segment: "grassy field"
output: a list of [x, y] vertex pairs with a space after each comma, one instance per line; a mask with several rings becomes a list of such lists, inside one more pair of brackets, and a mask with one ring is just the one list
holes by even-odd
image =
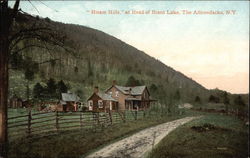
[[148, 127], [153, 126], [165, 122], [191, 115], [191, 113], [187, 112], [185, 114], [160, 117], [154, 116], [156, 117], [148, 117], [134, 121], [128, 121], [124, 123], [118, 123], [98, 131], [90, 130], [83, 130], [65, 131], [53, 136], [44, 137], [35, 139], [25, 139], [17, 141], [12, 141], [9, 145], [9, 157], [12, 158], [47, 158], [71, 158], [78, 157], [84, 155], [112, 142], [128, 136], [132, 134]]
[[209, 114], [203, 113], [203, 117], [197, 120], [195, 120], [178, 128], [174, 131], [165, 137], [152, 151], [148, 156], [148, 158], [177, 158], [181, 157], [190, 158], [246, 158], [248, 157], [248, 127], [241, 121], [235, 117], [217, 114]]

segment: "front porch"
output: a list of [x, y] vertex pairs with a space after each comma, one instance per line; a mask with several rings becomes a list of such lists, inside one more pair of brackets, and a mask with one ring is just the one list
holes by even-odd
[[125, 106], [126, 110], [133, 110], [131, 111], [135, 110], [139, 111], [140, 110], [144, 110], [149, 108], [151, 100], [142, 100], [135, 98], [129, 98], [125, 99]]

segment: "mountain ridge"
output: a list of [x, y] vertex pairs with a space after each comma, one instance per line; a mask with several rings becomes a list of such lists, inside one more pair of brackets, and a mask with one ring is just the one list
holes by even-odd
[[[158, 91], [154, 94], [161, 100], [168, 100], [163, 97], [170, 98], [179, 90], [183, 93], [183, 99], [187, 101], [192, 101], [196, 95], [202, 95], [204, 98], [208, 96], [208, 90], [200, 84], [179, 71], [174, 70], [174, 68], [168, 66], [159, 60], [132, 46], [121, 40], [102, 31], [88, 27], [76, 24], [67, 24], [60, 22], [55, 22], [47, 18], [35, 17], [27, 14], [18, 14], [17, 22], [26, 24], [23, 25], [30, 25], [27, 23], [38, 23], [42, 25], [46, 25], [54, 29], [59, 31], [67, 36], [66, 45], [69, 47], [73, 47], [76, 51], [76, 58], [72, 55], [59, 52], [53, 52], [53, 58], [60, 58], [60, 60], [53, 64], [46, 64], [39, 66], [38, 76], [31, 85], [31, 90], [35, 83], [36, 82], [44, 82], [44, 79], [52, 77], [58, 80], [61, 79], [68, 81], [72, 84], [74, 82], [85, 86], [72, 86], [74, 92], [79, 88], [84, 89], [84, 99], [90, 93], [91, 89], [94, 85], [98, 85], [101, 87], [105, 87], [111, 84], [112, 80], [116, 80], [120, 85], [124, 85], [130, 76], [133, 76], [149, 87], [153, 84], [157, 85]], [[26, 52], [35, 61], [43, 61], [51, 58], [43, 51], [37, 48], [34, 48]], [[157, 96], [162, 95], [162, 98]]]

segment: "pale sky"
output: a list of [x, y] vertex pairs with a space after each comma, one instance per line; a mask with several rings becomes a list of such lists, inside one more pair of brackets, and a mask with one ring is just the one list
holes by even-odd
[[[22, 10], [33, 15], [38, 15], [42, 17], [48, 17], [53, 20], [68, 23], [78, 24], [97, 29], [116, 37], [155, 58], [190, 77], [209, 89], [217, 88], [228, 91], [232, 93], [249, 93], [249, 2], [215, 1], [171, 1], [119, 1], [121, 2], [108, 1], [31, 1], [37, 10], [28, 2], [24, 0], [21, 4]], [[179, 14], [181, 15], [166, 14], [160, 15], [146, 14], [141, 15], [123, 14], [127, 10], [148, 11], [156, 10], [167, 11], [179, 11], [181, 14], [183, 10], [188, 10], [192, 12], [196, 10], [207, 11], [221, 11], [225, 13], [227, 9], [236, 11], [234, 15], [189, 15]], [[107, 11], [110, 10], [118, 10], [122, 13], [119, 15], [109, 15], [111, 14], [101, 15], [91, 14], [91, 10]]]

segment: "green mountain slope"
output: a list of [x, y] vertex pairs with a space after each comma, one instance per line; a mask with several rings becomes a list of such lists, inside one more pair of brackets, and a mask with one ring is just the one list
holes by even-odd
[[[132, 76], [143, 84], [147, 85], [153, 97], [157, 99], [162, 103], [171, 103], [173, 98], [179, 93], [181, 101], [192, 102], [197, 95], [203, 100], [208, 99], [209, 91], [195, 81], [181, 73], [166, 65], [154, 58], [116, 38], [101, 31], [83, 26], [70, 24], [65, 24], [58, 22], [51, 21], [50, 19], [46, 18], [33, 17], [29, 15], [20, 14], [16, 20], [17, 23], [24, 27], [28, 26], [32, 23], [36, 23], [39, 25], [46, 25], [66, 35], [66, 39], [65, 46], [75, 49], [75, 54], [65, 53], [63, 50], [49, 51], [39, 48], [31, 48], [22, 53], [25, 56], [31, 57], [33, 61], [42, 62], [53, 58], [57, 60], [39, 65], [39, 69], [34, 80], [30, 82], [29, 86], [31, 91], [35, 83], [39, 82], [44, 83], [49, 78], [53, 78], [56, 80], [63, 80], [71, 87], [71, 91], [78, 92], [83, 101], [90, 95], [94, 86], [99, 86], [102, 91], [111, 85], [112, 80], [116, 80], [119, 85], [125, 85], [129, 77]], [[26, 89], [24, 75], [20, 72], [16, 70], [11, 70], [10, 81], [10, 96], [14, 94], [24, 98]], [[25, 42], [21, 43], [18, 45], [25, 45]]]

